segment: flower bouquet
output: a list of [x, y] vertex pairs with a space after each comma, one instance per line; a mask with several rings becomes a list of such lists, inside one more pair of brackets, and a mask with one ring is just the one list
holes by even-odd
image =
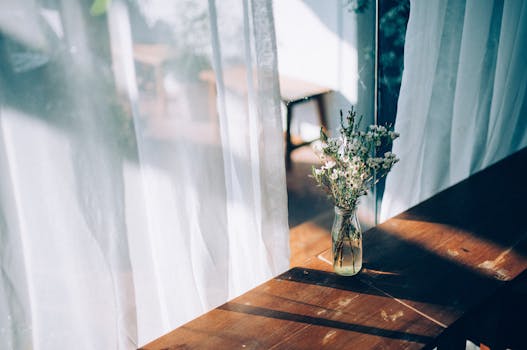
[[382, 156], [378, 154], [381, 148], [390, 146], [399, 135], [385, 126], [371, 125], [364, 131], [357, 130], [361, 120], [356, 120], [356, 111], [352, 108], [347, 114], [345, 123], [341, 110], [339, 136], [335, 138], [328, 137], [324, 130], [321, 130], [320, 141], [317, 145], [315, 150], [323, 165], [318, 168], [313, 166], [312, 175], [316, 182], [327, 192], [335, 207], [335, 217], [332, 229], [332, 242], [333, 266], [336, 273], [343, 275], [353, 275], [359, 272], [362, 266], [362, 235], [356, 212], [360, 197], [367, 194], [370, 189], [382, 178], [386, 176], [398, 159], [392, 152], [385, 152]]

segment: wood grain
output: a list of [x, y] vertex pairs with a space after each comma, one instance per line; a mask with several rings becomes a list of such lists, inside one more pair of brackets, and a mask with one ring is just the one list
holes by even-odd
[[[330, 253], [326, 241], [325, 251], [310, 258], [300, 267], [296, 267], [148, 344], [142, 349], [321, 349], [412, 349], [463, 346], [467, 317], [476, 328], [486, 320], [492, 320], [491, 328], [498, 322], [495, 316], [487, 318], [486, 313], [497, 314], [484, 306], [495, 307], [501, 303], [487, 303], [503, 295], [514, 295], [502, 292], [515, 284], [513, 280], [527, 269], [527, 227], [524, 216], [527, 211], [525, 175], [527, 171], [527, 148], [517, 153], [378, 226], [364, 233], [364, 267], [359, 275], [351, 278], [339, 276], [331, 272]], [[484, 341], [493, 341], [500, 336], [488, 334]], [[519, 295], [515, 300], [524, 299], [526, 295], [521, 288]]]
[[341, 348], [345, 345], [351, 348], [393, 348], [420, 349], [426, 344], [432, 342], [444, 329], [436, 324], [356, 279], [344, 278], [328, 272], [299, 268], [295, 268], [279, 276], [147, 345], [142, 349], [221, 349], [225, 348], [276, 349]]
[[527, 268], [527, 229], [524, 216], [527, 211], [525, 175], [527, 171], [527, 151], [525, 149], [435, 196], [400, 215], [372, 229], [364, 234], [365, 265], [367, 269], [384, 271], [384, 274], [363, 273], [359, 277], [366, 283], [372, 284], [395, 297], [404, 300], [429, 316], [448, 326], [473, 307], [492, 295], [500, 286], [516, 277]]

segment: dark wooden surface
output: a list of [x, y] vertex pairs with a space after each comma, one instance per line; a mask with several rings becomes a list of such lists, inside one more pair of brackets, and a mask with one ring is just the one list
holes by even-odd
[[491, 304], [510, 283], [527, 268], [527, 227], [525, 219], [527, 212], [527, 148], [517, 153], [378, 226], [364, 233], [364, 268], [357, 277], [340, 277], [331, 272], [329, 250], [311, 258], [301, 268], [294, 268], [275, 278], [146, 345], [142, 349], [317, 349], [321, 348], [342, 349], [410, 349], [431, 348], [437, 345], [452, 349], [469, 330], [465, 325], [467, 316], [478, 315], [471, 323], [473, 330], [482, 319], [496, 321], [487, 315], [500, 303]]

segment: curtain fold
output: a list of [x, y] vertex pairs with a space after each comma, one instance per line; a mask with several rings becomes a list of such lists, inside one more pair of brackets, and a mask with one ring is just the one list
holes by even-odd
[[0, 349], [32, 348], [37, 349], [129, 349], [138, 347], [288, 268], [287, 205], [276, 52], [271, 3], [265, 0], [177, 0], [148, 0], [103, 2], [83, 0], [51, 1], [8, 1], [12, 18], [0, 17], [0, 329]]
[[422, 201], [449, 186], [488, 166], [527, 145], [527, 98], [526, 94], [527, 72], [524, 66], [527, 56], [527, 4], [516, 1], [435, 0], [426, 2], [412, 1], [409, 21], [406, 34], [404, 68], [395, 128], [401, 135], [392, 148], [401, 160], [388, 176], [381, 211], [382, 221]]

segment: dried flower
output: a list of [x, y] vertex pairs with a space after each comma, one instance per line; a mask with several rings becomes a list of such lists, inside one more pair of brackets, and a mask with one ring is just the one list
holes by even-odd
[[324, 164], [321, 168], [313, 167], [312, 175], [319, 185], [329, 194], [335, 205], [345, 209], [353, 209], [358, 203], [359, 198], [367, 193], [371, 187], [389, 172], [398, 159], [392, 152], [385, 152], [383, 157], [376, 156], [381, 146], [390, 144], [400, 135], [385, 126], [370, 125], [365, 132], [357, 130], [356, 113], [353, 107], [348, 113], [346, 118], [347, 124], [343, 120], [343, 116], [341, 111], [341, 126], [339, 130], [340, 136], [336, 138], [330, 138], [322, 129], [320, 137], [321, 144], [317, 145], [317, 154]]

